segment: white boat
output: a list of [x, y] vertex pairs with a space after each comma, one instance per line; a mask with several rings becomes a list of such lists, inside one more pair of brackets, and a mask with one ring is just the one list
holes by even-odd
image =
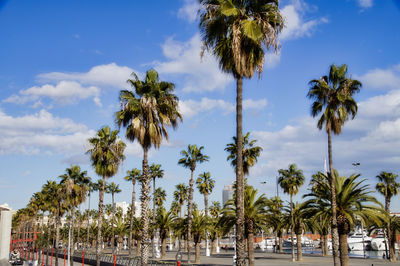
[[[379, 234], [374, 238], [371, 241], [371, 249], [375, 251], [385, 251], [387, 247], [387, 250], [389, 250], [388, 240], [386, 239], [385, 239], [384, 235]], [[396, 242], [395, 244], [395, 249], [398, 250], [399, 248], [398, 244]], [[385, 244], [386, 241], [386, 246]]]
[[361, 251], [365, 249], [365, 251], [370, 244], [372, 239], [372, 237], [368, 236], [366, 232], [365, 231], [363, 232], [356, 232], [352, 234], [347, 237], [348, 246], [349, 250], [354, 251]]
[[[301, 243], [302, 247], [313, 247], [315, 246], [313, 240], [309, 238], [301, 236]], [[291, 237], [289, 237], [289, 238], [283, 241], [283, 247], [291, 247]], [[295, 235], [294, 240], [294, 245], [298, 244], [297, 243], [297, 239]]]
[[273, 249], [275, 245], [275, 239], [273, 238], [268, 238], [264, 239], [260, 242], [256, 244], [257, 246], [255, 247], [258, 247], [262, 249]]

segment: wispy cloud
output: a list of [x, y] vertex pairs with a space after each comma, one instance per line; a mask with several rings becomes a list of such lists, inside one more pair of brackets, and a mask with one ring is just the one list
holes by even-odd
[[233, 81], [233, 78], [229, 75], [221, 72], [219, 69], [218, 63], [214, 57], [207, 53], [205, 53], [202, 59], [200, 58], [201, 42], [200, 35], [198, 33], [187, 42], [180, 42], [176, 41], [172, 38], [167, 39], [165, 43], [162, 46], [164, 56], [168, 59], [164, 62], [154, 62], [155, 68], [162, 74], [183, 75], [183, 91], [188, 92], [204, 92], [209, 91], [224, 90], [229, 83]]
[[198, 1], [192, 0], [185, 0], [184, 3], [184, 4], [178, 11], [178, 17], [188, 21], [192, 23], [192, 22], [196, 21], [197, 17], [197, 12], [199, 8], [199, 6]]
[[359, 76], [355, 76], [355, 78], [363, 82], [363, 87], [371, 89], [379, 89], [383, 90], [400, 89], [400, 64], [398, 64], [385, 69], [379, 69], [379, 68], [368, 71], [366, 74]]

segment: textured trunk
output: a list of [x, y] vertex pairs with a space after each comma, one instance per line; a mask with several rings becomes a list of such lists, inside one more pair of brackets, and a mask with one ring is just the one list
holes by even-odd
[[328, 131], [328, 146], [329, 168], [329, 173], [331, 180], [331, 200], [332, 218], [331, 222], [332, 242], [332, 250], [333, 256], [334, 266], [338, 266], [339, 264], [339, 246], [338, 244], [339, 240], [337, 222], [337, 210], [336, 197], [335, 180], [332, 155], [332, 132], [330, 128]]
[[340, 260], [341, 266], [349, 266], [348, 246], [347, 239], [347, 234], [340, 234], [339, 237], [340, 255]]
[[129, 255], [133, 254], [132, 253], [132, 249], [133, 243], [132, 244], [133, 234], [133, 221], [135, 213], [135, 185], [136, 181], [134, 176], [132, 179], [133, 190], [132, 193], [131, 213], [130, 216], [130, 228], [128, 244], [129, 248]]
[[111, 222], [112, 228], [111, 245], [112, 251], [114, 254], [114, 249], [115, 245], [114, 244], [115, 240], [114, 227], [114, 218], [115, 214], [114, 197], [114, 193], [112, 193], [112, 224]]
[[149, 236], [149, 204], [150, 196], [149, 198], [150, 190], [150, 182], [148, 174], [148, 163], [147, 159], [148, 155], [148, 149], [144, 147], [144, 153], [142, 165], [142, 171], [143, 175], [142, 179], [141, 208], [141, 219], [142, 225], [141, 250], [141, 265], [148, 265], [148, 258], [149, 246], [148, 242]]
[[165, 259], [166, 251], [166, 238], [162, 238], [164, 239], [161, 239], [161, 259]]
[[323, 236], [324, 242], [324, 247], [323, 245], [324, 252], [324, 256], [328, 256], [328, 236], [326, 235]]
[[[49, 219], [47, 223], [48, 229], [47, 227], [48, 231], [47, 242], [46, 259], [46, 266], [50, 265], [49, 264], [49, 251], [51, 247], [50, 242], [51, 229], [49, 221]], [[58, 239], [59, 237], [59, 233], [57, 229], [58, 229], [57, 227], [56, 232], [56, 240], [57, 238], [57, 232], [58, 234]], [[56, 266], [58, 266], [58, 262], [56, 262]]]
[[214, 254], [212, 255], [216, 254], [216, 246], [217, 242], [215, 238], [211, 243], [211, 254]]
[[395, 228], [391, 228], [389, 240], [389, 246], [390, 256], [390, 260], [391, 262], [395, 262], [396, 260], [395, 246], [396, 240], [396, 230], [392, 230]]
[[89, 189], [88, 200], [88, 206], [87, 223], [87, 232], [86, 247], [89, 248], [90, 244], [90, 238], [89, 240], [90, 230], [90, 198], [91, 194]]
[[137, 242], [136, 252], [136, 256], [139, 257], [140, 256], [141, 246], [141, 240], [137, 240], [136, 242]]
[[254, 244], [253, 246], [254, 240], [254, 234], [253, 232], [249, 232], [248, 239], [247, 238], [248, 254], [248, 261], [249, 261], [248, 265], [250, 266], [254, 266], [255, 261], [254, 254]]
[[246, 266], [245, 238], [244, 217], [244, 178], [243, 173], [242, 142], [242, 104], [243, 82], [243, 77], [239, 77], [237, 80], [236, 116], [236, 133], [237, 142], [236, 144], [237, 148], [236, 183], [236, 246], [237, 266]]
[[[74, 212], [75, 208], [72, 208], [71, 215], [71, 239], [70, 244], [71, 242], [70, 251], [70, 266], [73, 266], [73, 262], [74, 246]], [[57, 246], [59, 245], [57, 244], [56, 244]]]
[[187, 245], [188, 253], [187, 251], [188, 262], [190, 265], [190, 258], [191, 240], [191, 233], [192, 215], [193, 197], [193, 188], [194, 182], [193, 177], [194, 169], [191, 169], [191, 176], [189, 184], [189, 190], [188, 209], [188, 221], [187, 240]]
[[[59, 231], [60, 219], [61, 218], [58, 214], [55, 218], [55, 223], [56, 237], [56, 241], [55, 252], [57, 255], [59, 251], [58, 248], [59, 243], [60, 239], [60, 229]], [[55, 266], [58, 266], [58, 260], [55, 261]], [[59, 210], [58, 211], [59, 213]], [[47, 263], [47, 260], [46, 261]]]
[[283, 253], [283, 240], [281, 235], [279, 238], [279, 253]]
[[293, 207], [292, 194], [290, 194], [290, 208], [291, 226], [291, 255], [292, 261], [295, 261], [294, 241], [294, 222], [293, 211]]
[[103, 201], [105, 185], [105, 176], [103, 176], [102, 179], [102, 185], [100, 189], [99, 196], [99, 206], [98, 229], [96, 245], [96, 266], [100, 266], [100, 258], [102, 247], [102, 230], [103, 214], [103, 210], [104, 206], [103, 205]]
[[[153, 204], [152, 219], [152, 223], [155, 224], [155, 220], [156, 216], [155, 209], [155, 177], [152, 177], [153, 181]], [[152, 258], [155, 258], [155, 252], [154, 254], [155, 249], [154, 247], [155, 245], [154, 241], [155, 236], [153, 231], [152, 233], [151, 240], [152, 254]]]
[[207, 191], [204, 195], [204, 200], [205, 212], [205, 216], [208, 217], [209, 210], [208, 205], [208, 194]]
[[301, 261], [302, 259], [302, 253], [301, 238], [301, 234], [296, 234], [297, 250], [297, 261]]
[[197, 243], [196, 241], [195, 246], [195, 264], [199, 264], [200, 262], [200, 243]]

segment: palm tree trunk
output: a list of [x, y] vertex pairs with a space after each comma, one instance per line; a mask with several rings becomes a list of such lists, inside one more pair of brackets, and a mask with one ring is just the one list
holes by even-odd
[[102, 179], [102, 184], [101, 188], [99, 192], [99, 203], [98, 230], [96, 245], [96, 266], [100, 266], [100, 258], [102, 247], [102, 232], [103, 212], [103, 208], [104, 208], [103, 203], [105, 184], [105, 176], [103, 176]]
[[115, 245], [114, 244], [115, 240], [114, 227], [114, 215], [115, 211], [114, 202], [114, 194], [112, 191], [112, 225], [111, 223], [112, 227], [112, 231], [111, 244], [112, 251], [114, 254], [114, 249]]
[[147, 159], [148, 155], [148, 150], [145, 146], [143, 149], [144, 153], [142, 165], [142, 171], [143, 175], [142, 179], [141, 208], [141, 220], [143, 228], [141, 242], [141, 265], [148, 265], [148, 257], [149, 247], [148, 243], [149, 235], [149, 204], [150, 196], [149, 198], [150, 191], [148, 171], [148, 163]]
[[236, 142], [237, 150], [236, 180], [236, 242], [236, 246], [237, 266], [245, 266], [246, 264], [245, 240], [244, 221], [244, 179], [243, 172], [242, 141], [242, 104], [243, 82], [243, 77], [239, 77], [236, 81], [237, 85], [236, 112], [236, 132], [237, 144]]
[[291, 256], [293, 263], [295, 260], [294, 241], [294, 222], [293, 211], [293, 207], [292, 194], [290, 194], [290, 208], [291, 226]]
[[136, 251], [136, 257], [139, 257], [140, 256], [141, 248], [141, 240], [136, 240], [137, 244]]
[[[46, 266], [50, 265], [49, 264], [49, 251], [51, 247], [50, 242], [51, 229], [50, 224], [48, 219], [47, 224], [48, 229], [47, 242], [46, 259]], [[58, 231], [56, 228], [56, 240], [57, 238], [57, 231]], [[58, 262], [56, 260], [56, 266], [58, 266]], [[58, 246], [57, 244], [57, 249], [55, 250], [58, 250]], [[58, 239], [59, 237], [59, 232], [58, 234]]]
[[217, 243], [216, 239], [213, 239], [211, 243], [211, 253], [212, 255], [216, 254], [216, 243], [217, 245], [216, 241]]
[[339, 264], [339, 239], [337, 223], [337, 209], [336, 198], [335, 179], [333, 166], [332, 151], [332, 133], [331, 129], [328, 129], [328, 146], [329, 168], [329, 173], [331, 180], [331, 200], [332, 218], [331, 222], [332, 240], [332, 250], [333, 256], [334, 266], [338, 266]]
[[302, 251], [301, 238], [301, 234], [296, 234], [297, 250], [297, 261], [301, 261], [302, 259]]
[[[153, 181], [153, 210], [152, 221], [154, 225], [155, 223], [155, 219], [156, 215], [155, 210], [155, 177], [152, 177]], [[151, 242], [152, 250], [152, 257], [155, 258], [154, 249], [154, 234], [156, 233], [152, 232]]]
[[132, 249], [133, 229], [133, 221], [135, 213], [135, 177], [133, 177], [132, 180], [133, 187], [132, 196], [131, 210], [130, 219], [130, 224], [129, 241], [128, 246], [129, 244], [129, 255], [133, 254], [132, 253]]
[[[59, 210], [57, 210], [58, 215], [55, 218], [55, 223], [56, 237], [56, 241], [55, 252], [57, 255], [59, 251], [58, 249], [60, 238], [60, 232], [59, 228], [61, 217], [59, 215]], [[58, 266], [58, 260], [55, 261], [55, 266]]]
[[341, 266], [349, 266], [348, 246], [347, 239], [347, 234], [340, 234], [339, 237], [340, 255], [340, 260]]
[[323, 252], [324, 256], [328, 256], [328, 237], [327, 235], [323, 235], [323, 241], [324, 239], [323, 246]]
[[191, 176], [189, 184], [189, 190], [188, 209], [188, 221], [187, 240], [187, 247], [188, 251], [187, 255], [188, 259], [188, 263], [190, 264], [190, 259], [191, 241], [191, 234], [192, 216], [193, 198], [193, 192], [194, 178], [193, 180], [194, 169], [191, 169]]
[[88, 200], [88, 207], [87, 222], [87, 239], [86, 244], [88, 249], [89, 247], [89, 238], [90, 230], [89, 232], [90, 228], [90, 194], [91, 194], [89, 189]]
[[389, 240], [390, 259], [391, 262], [395, 262], [396, 260], [395, 246], [396, 240], [396, 230], [393, 229], [395, 228], [391, 228], [390, 235], [391, 233]]
[[195, 264], [199, 264], [200, 262], [200, 243], [197, 243], [196, 241], [195, 246]]
[[206, 192], [205, 191], [204, 198], [205, 214], [206, 217], [208, 217], [209, 210], [208, 205], [208, 193]]
[[248, 265], [250, 266], [254, 266], [255, 261], [254, 254], [254, 244], [253, 246], [254, 240], [254, 233], [250, 231], [247, 239], [248, 253], [248, 261], [249, 261]]
[[283, 241], [282, 234], [279, 238], [279, 253], [283, 253]]
[[161, 259], [165, 259], [166, 251], [166, 238], [162, 238], [161, 241]]
[[71, 216], [71, 238], [70, 255], [70, 266], [73, 266], [74, 261], [73, 263], [74, 247], [74, 207], [72, 207]]

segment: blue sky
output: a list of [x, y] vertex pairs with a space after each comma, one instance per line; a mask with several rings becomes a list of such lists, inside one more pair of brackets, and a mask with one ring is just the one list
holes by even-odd
[[[113, 113], [118, 110], [118, 95], [120, 89], [128, 88], [126, 81], [132, 71], [141, 76], [150, 68], [154, 68], [160, 73], [161, 79], [175, 83], [184, 120], [177, 131], [170, 130], [170, 141], [163, 144], [160, 150], [151, 150], [149, 162], [160, 163], [165, 171], [165, 177], [156, 182], [167, 191], [169, 207], [175, 185], [180, 182], [188, 183], [190, 172], [177, 165], [179, 154], [189, 144], [203, 145], [211, 160], [198, 166], [194, 176], [208, 170], [217, 183], [209, 200], [221, 200], [223, 186], [234, 181], [234, 173], [226, 158], [225, 146], [235, 133], [235, 83], [231, 77], [221, 73], [214, 58], [207, 54], [200, 60], [200, 39], [196, 14], [197, 2], [190, 0], [160, 1], [72, 1], [0, 1], [0, 180], [0, 203], [7, 203], [14, 209], [24, 207], [33, 193], [40, 190], [47, 179], [57, 180], [71, 164], [79, 164], [93, 179], [97, 179], [85, 154], [87, 139], [105, 124], [115, 128]], [[303, 170], [308, 182], [311, 174], [323, 169], [327, 148], [326, 134], [316, 129], [316, 120], [310, 117], [310, 101], [306, 97], [309, 81], [328, 73], [330, 64], [347, 64], [352, 78], [360, 79], [364, 86], [356, 98], [359, 104], [359, 111], [355, 120], [346, 124], [341, 135], [333, 138], [334, 164], [341, 174], [361, 173], [374, 187], [377, 174], [383, 170], [400, 174], [400, 56], [398, 49], [400, 42], [399, 26], [400, 2], [393, 0], [342, 0], [338, 1], [286, 0], [279, 4], [288, 24], [280, 38], [282, 46], [280, 54], [268, 54], [261, 79], [246, 80], [244, 84], [244, 132], [249, 131], [264, 149], [257, 165], [252, 169], [248, 181], [269, 196], [275, 195], [275, 177], [279, 169], [295, 163]], [[120, 171], [112, 180], [120, 185], [123, 192], [116, 196], [117, 201], [130, 201], [131, 185], [122, 180], [126, 171], [135, 167], [141, 168], [142, 151], [138, 143], [128, 143], [127, 158]], [[203, 208], [203, 197], [195, 190], [194, 200]], [[400, 212], [400, 204], [397, 196], [393, 201], [392, 208]], [[361, 162], [357, 169], [352, 166], [352, 162]], [[298, 195], [306, 192], [306, 184]]]

